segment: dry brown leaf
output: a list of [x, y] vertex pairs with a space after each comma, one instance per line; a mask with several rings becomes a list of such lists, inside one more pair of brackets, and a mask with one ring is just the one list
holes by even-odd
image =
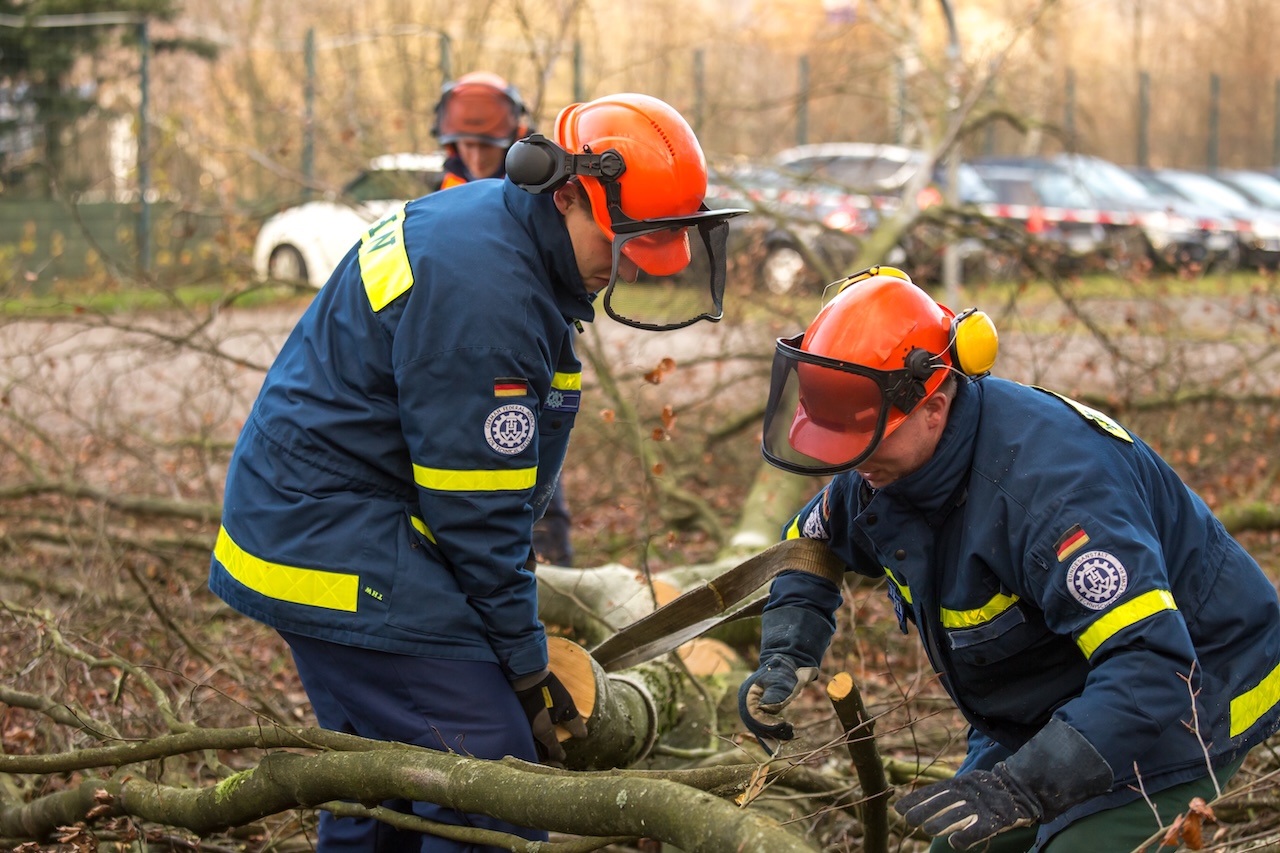
[[768, 773], [768, 765], [762, 764], [755, 771], [744, 792], [735, 798], [735, 803], [742, 807], [749, 805], [763, 790], [767, 781]]

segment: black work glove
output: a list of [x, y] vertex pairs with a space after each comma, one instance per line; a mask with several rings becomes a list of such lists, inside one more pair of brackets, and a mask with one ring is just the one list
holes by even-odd
[[833, 625], [817, 613], [801, 607], [780, 607], [765, 611], [762, 617], [762, 637], [759, 669], [742, 683], [739, 692], [739, 712], [743, 722], [765, 750], [772, 755], [777, 741], [794, 739], [794, 726], [778, 714], [799, 695], [804, 686], [816, 679], [819, 664], [834, 631]]
[[570, 694], [551, 670], [544, 670], [515, 680], [512, 685], [530, 724], [540, 762], [557, 767], [563, 767], [566, 755], [558, 740], [555, 728], [557, 724], [564, 726], [573, 737], [586, 737], [587, 730]]
[[923, 788], [899, 799], [894, 806], [910, 825], [918, 826], [931, 836], [946, 837], [953, 850], [968, 850], [1007, 830], [1050, 821], [1075, 805], [1109, 790], [1114, 779], [1110, 766], [1083, 736], [1065, 722], [1054, 719], [1008, 760], [997, 763], [991, 771], [977, 770]]

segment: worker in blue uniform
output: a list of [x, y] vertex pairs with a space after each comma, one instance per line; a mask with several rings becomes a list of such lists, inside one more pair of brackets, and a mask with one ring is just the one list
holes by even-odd
[[[493, 72], [475, 71], [445, 83], [436, 106], [432, 131], [447, 153], [441, 190], [480, 179], [505, 177], [505, 157], [511, 145], [531, 132], [528, 110], [517, 88]], [[534, 551], [538, 561], [565, 567], [573, 566], [574, 553], [570, 534], [571, 516], [561, 478], [533, 530]]]
[[446, 157], [441, 188], [445, 189], [479, 179], [505, 177], [505, 155], [513, 144], [531, 132], [528, 110], [517, 88], [499, 75], [485, 71], [475, 71], [446, 82], [435, 107], [432, 132], [444, 149]]
[[[904, 634], [914, 624], [933, 668], [970, 725], [967, 756], [954, 778], [925, 786], [895, 801], [906, 821], [936, 838], [931, 849], [1128, 853], [1160, 829], [1146, 795], [1167, 824], [1197, 795], [1210, 800], [1254, 747], [1280, 728], [1280, 606], [1273, 583], [1172, 469], [1141, 439], [1103, 413], [1050, 391], [988, 376], [998, 347], [994, 325], [981, 311], [952, 314], [898, 271], [881, 266], [845, 279], [802, 336], [778, 340], [762, 447], [767, 460], [789, 471], [833, 478], [786, 527], [784, 536], [822, 539], [852, 572], [883, 580]], [[740, 713], [749, 730], [769, 748], [795, 733], [780, 713], [816, 674], [836, 626], [837, 584], [794, 571], [774, 580], [764, 614], [760, 666], [739, 689]]]
[[[587, 733], [572, 698], [548, 667], [546, 635], [538, 614], [531, 542], [533, 526], [553, 492], [581, 398], [581, 371], [571, 343], [574, 327], [593, 319], [596, 303], [615, 319], [642, 329], [670, 329], [722, 316], [727, 219], [740, 211], [707, 211], [705, 158], [691, 128], [675, 109], [654, 97], [623, 93], [564, 108], [550, 137], [531, 135], [508, 151], [507, 179], [474, 182], [408, 202], [365, 231], [306, 310], [270, 369], [234, 450], [227, 477], [222, 522], [211, 563], [209, 588], [235, 609], [278, 630], [288, 643], [319, 723], [326, 728], [484, 758], [516, 757], [558, 764], [566, 758], [554, 727], [581, 738]], [[320, 851], [476, 851], [493, 849], [324, 813], [317, 846]], [[393, 801], [388, 806], [438, 822], [500, 830], [543, 841], [547, 833], [430, 804]]]

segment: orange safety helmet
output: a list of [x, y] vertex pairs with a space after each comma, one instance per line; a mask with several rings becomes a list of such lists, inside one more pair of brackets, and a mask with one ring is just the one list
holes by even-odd
[[529, 132], [527, 110], [517, 89], [500, 76], [491, 72], [480, 71], [469, 73], [445, 84], [435, 110], [435, 121], [431, 131], [445, 147], [463, 139], [472, 139], [506, 149]]
[[[612, 244], [612, 270], [601, 300], [606, 314], [631, 327], [655, 331], [682, 328], [700, 320], [717, 321], [722, 317], [727, 265], [728, 219], [746, 213], [746, 209], [709, 209], [705, 202], [707, 171], [704, 154], [690, 126], [673, 107], [649, 95], [624, 93], [568, 106], [558, 114], [551, 138], [535, 133], [513, 144], [506, 155], [506, 178], [531, 194], [553, 193], [572, 179], [578, 181], [589, 201], [594, 222]], [[623, 257], [630, 260], [639, 271], [620, 279]]]
[[[553, 132], [555, 142], [570, 153], [617, 151], [625, 163], [625, 170], [617, 180], [621, 212], [636, 221], [697, 215], [703, 203], [707, 187], [707, 168], [703, 151], [691, 127], [678, 111], [660, 99], [648, 95], [629, 93], [603, 97], [590, 102], [570, 105], [558, 113]], [[628, 240], [621, 251], [647, 273], [664, 277], [680, 271], [691, 262], [687, 231], [665, 231]], [[583, 175], [580, 180], [588, 195], [596, 223], [611, 241], [615, 236], [613, 217], [601, 179]]]
[[914, 284], [904, 272], [888, 267], [875, 267], [844, 280], [836, 297], [821, 309], [803, 336], [778, 340], [769, 405], [766, 410], [763, 448], [765, 457], [776, 466], [799, 473], [828, 474], [851, 469], [867, 459], [911, 414], [922, 401], [937, 390], [950, 370], [969, 376], [982, 376], [993, 366], [998, 342], [994, 326], [984, 313], [969, 310], [958, 317]]

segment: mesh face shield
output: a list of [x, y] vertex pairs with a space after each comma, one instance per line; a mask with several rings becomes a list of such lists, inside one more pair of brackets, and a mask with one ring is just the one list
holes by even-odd
[[811, 354], [800, 349], [803, 334], [778, 341], [773, 364], [770, 393], [764, 417], [762, 451], [767, 461], [781, 469], [805, 475], [829, 475], [853, 469], [871, 457], [885, 436], [906, 418], [927, 394], [924, 379], [946, 364], [924, 350], [915, 350], [907, 360], [913, 366], [886, 371]]
[[[701, 320], [718, 321], [722, 318], [727, 262], [728, 219], [740, 211], [709, 211], [704, 207], [690, 216], [614, 223], [613, 260], [610, 282], [603, 294], [603, 307], [610, 317], [626, 325], [645, 330], [659, 331], [683, 328]], [[640, 269], [633, 282], [618, 274], [626, 257]]]

